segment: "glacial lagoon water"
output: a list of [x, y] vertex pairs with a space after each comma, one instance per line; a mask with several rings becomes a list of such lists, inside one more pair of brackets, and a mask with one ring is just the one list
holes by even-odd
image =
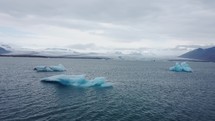
[[[193, 69], [193, 73], [178, 72], [172, 72], [168, 69], [176, 62], [166, 61], [127, 61], [105, 60], [95, 60], [63, 59], [27, 58], [0, 58], [0, 121], [133, 121], [215, 121], [215, 63], [203, 62], [188, 62]], [[96, 88], [92, 87], [88, 88], [80, 88], [69, 86], [64, 86], [59, 84], [45, 83], [41, 82], [40, 79], [59, 74], [77, 75], [86, 74], [86, 78], [91, 79], [98, 77], [106, 77], [107, 80], [113, 84], [113, 88]], [[56, 65], [61, 63], [67, 68], [67, 72], [41, 72], [41, 73], [33, 71], [33, 68], [38, 65]]]

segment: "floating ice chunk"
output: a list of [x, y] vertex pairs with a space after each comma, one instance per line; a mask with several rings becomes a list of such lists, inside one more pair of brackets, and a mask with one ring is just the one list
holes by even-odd
[[56, 82], [61, 84], [64, 85], [79, 87], [112, 87], [112, 84], [108, 82], [105, 81], [107, 80], [103, 77], [96, 77], [95, 79], [91, 80], [87, 80], [85, 77], [85, 75], [54, 75], [56, 76], [46, 77], [48, 78], [44, 78], [40, 81], [49, 82]]
[[60, 64], [56, 66], [38, 66], [33, 69], [36, 70], [38, 72], [61, 72], [66, 71], [66, 68], [61, 64]]
[[192, 72], [192, 70], [190, 66], [185, 62], [182, 62], [181, 65], [182, 66], [184, 71], [187, 72]]
[[61, 64], [60, 64], [56, 66], [50, 66], [50, 68], [54, 71], [60, 71], [61, 72], [66, 70], [66, 68]]
[[190, 66], [185, 62], [180, 63], [176, 62], [175, 66], [170, 67], [169, 69], [170, 71], [181, 72], [192, 72], [192, 70]]

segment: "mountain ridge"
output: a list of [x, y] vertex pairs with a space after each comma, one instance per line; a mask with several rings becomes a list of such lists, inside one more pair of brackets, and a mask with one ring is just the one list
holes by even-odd
[[2, 47], [0, 47], [0, 55], [2, 54], [6, 54], [11, 52], [7, 50]]
[[202, 60], [215, 62], [215, 47], [212, 47], [204, 49], [200, 48], [196, 49], [188, 52], [179, 56], [180, 57], [184, 58], [197, 59]]

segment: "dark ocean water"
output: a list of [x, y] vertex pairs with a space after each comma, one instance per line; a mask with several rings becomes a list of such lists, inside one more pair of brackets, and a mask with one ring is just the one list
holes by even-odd
[[[55, 59], [25, 58], [0, 58], [0, 121], [215, 121], [215, 63], [203, 62], [188, 62], [195, 72], [191, 73], [176, 73], [168, 71], [168, 68], [174, 64], [174, 62], [166, 61], [124, 61], [102, 60]], [[63, 86], [58, 84], [46, 83], [41, 82], [39, 79], [58, 74], [86, 74], [89, 80], [98, 76], [102, 76], [106, 77], [108, 81], [113, 83], [113, 88], [80, 88], [67, 86]], [[68, 71], [61, 73], [38, 73], [33, 71], [34, 66], [41, 65], [56, 65], [60, 63], [63, 64], [67, 69]]]

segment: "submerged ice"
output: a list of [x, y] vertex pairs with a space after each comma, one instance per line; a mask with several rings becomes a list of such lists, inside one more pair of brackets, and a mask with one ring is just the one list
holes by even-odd
[[192, 70], [190, 66], [185, 62], [180, 63], [176, 62], [175, 66], [170, 67], [169, 69], [170, 71], [181, 72], [192, 72]]
[[37, 66], [33, 69], [36, 70], [38, 72], [61, 72], [66, 71], [66, 68], [61, 64], [60, 64], [56, 66]]
[[48, 78], [44, 78], [40, 81], [49, 82], [56, 82], [61, 84], [64, 85], [79, 87], [112, 87], [112, 84], [108, 82], [105, 81], [107, 80], [103, 77], [96, 77], [95, 79], [91, 80], [87, 80], [85, 77], [85, 75], [54, 75], [56, 76], [46, 77]]

